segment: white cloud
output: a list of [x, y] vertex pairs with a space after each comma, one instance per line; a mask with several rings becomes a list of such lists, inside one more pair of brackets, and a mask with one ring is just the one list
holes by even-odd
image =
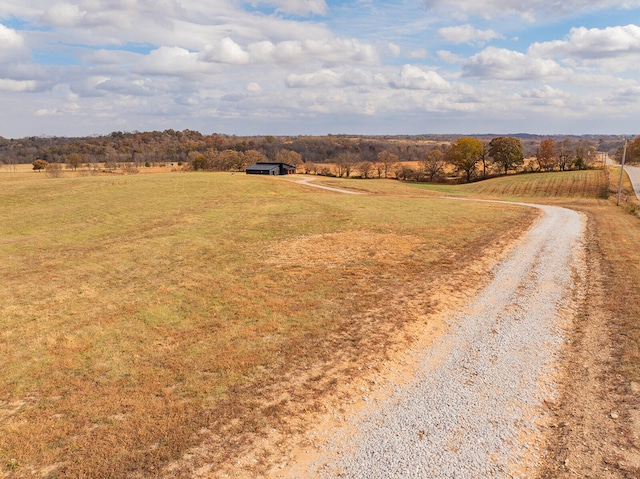
[[111, 78], [102, 82], [101, 82], [95, 86], [95, 90], [116, 93], [122, 95], [140, 97], [151, 96], [159, 92], [156, 89], [152, 87], [151, 82], [147, 80], [139, 79], [131, 81], [131, 80], [123, 78]]
[[533, 105], [551, 105], [557, 107], [564, 107], [569, 96], [565, 91], [546, 85], [545, 85], [540, 88], [530, 90], [526, 90], [521, 94], [522, 98], [530, 100]]
[[0, 91], [20, 93], [45, 91], [54, 84], [53, 75], [48, 74], [42, 66], [31, 64], [31, 54], [23, 34], [0, 23]]
[[463, 0], [425, 0], [425, 7], [463, 19], [473, 15], [485, 18], [493, 18], [507, 16], [519, 16], [531, 21], [550, 18], [558, 18], [573, 15], [577, 12], [592, 11], [619, 8], [635, 8], [640, 7], [640, 0], [590, 0], [586, 2], [582, 0], [532, 0], [525, 2], [518, 0], [477, 0], [473, 1]]
[[286, 83], [289, 88], [308, 88], [312, 87], [319, 88], [356, 87], [377, 85], [380, 86], [386, 86], [388, 82], [383, 75], [360, 69], [354, 69], [352, 68], [335, 70], [326, 68], [312, 73], [302, 74], [292, 74], [287, 77]]
[[303, 46], [310, 58], [322, 61], [340, 63], [344, 62], [369, 63], [375, 63], [379, 60], [377, 51], [374, 46], [359, 41], [355, 39], [333, 39], [331, 40], [311, 40], [303, 42]]
[[463, 66], [463, 75], [467, 77], [475, 77], [506, 80], [529, 80], [558, 79], [569, 73], [556, 62], [550, 59], [543, 59], [530, 56], [515, 51], [493, 47], [489, 47], [469, 58]]
[[137, 73], [151, 75], [187, 76], [187, 77], [206, 72], [207, 70], [207, 63], [199, 61], [199, 55], [196, 53], [192, 53], [183, 48], [177, 47], [165, 47], [163, 46], [153, 51], [148, 55], [142, 58], [135, 67], [133, 71]]
[[588, 63], [595, 63], [606, 64], [607, 68], [619, 71], [626, 69], [638, 69], [640, 60], [640, 26], [633, 25], [609, 27], [602, 29], [595, 28], [589, 29], [583, 27], [573, 28], [565, 39], [548, 42], [534, 43], [529, 49], [530, 54], [539, 57], [557, 57]]
[[420, 49], [416, 49], [409, 52], [409, 58], [422, 59], [424, 59], [428, 57], [428, 52], [427, 50], [423, 48], [418, 48]]
[[475, 45], [481, 45], [493, 39], [500, 39], [505, 38], [491, 29], [487, 30], [479, 30], [468, 24], [466, 25], [440, 28], [438, 32], [442, 37], [451, 42], [457, 44], [465, 43]]
[[327, 87], [336, 87], [342, 84], [341, 76], [337, 73], [331, 70], [324, 69], [320, 71], [308, 74], [301, 74], [303, 75], [293, 74], [287, 78], [287, 86], [291, 88], [314, 87], [326, 88]]
[[437, 53], [438, 58], [439, 58], [445, 62], [450, 64], [463, 63], [466, 59], [462, 56], [446, 50], [439, 50]]
[[400, 46], [392, 42], [387, 43], [387, 47], [389, 51], [392, 55], [396, 57], [400, 56], [401, 52], [402, 51]]
[[379, 62], [379, 54], [374, 46], [351, 39], [291, 40], [274, 43], [268, 40], [248, 44], [246, 50], [230, 38], [224, 38], [218, 44], [205, 46], [199, 57], [203, 61], [240, 65], [253, 64], [272, 64], [293, 65], [311, 62], [321, 62], [333, 64], [356, 63], [372, 64]]
[[263, 1], [254, 1], [250, 3], [255, 6], [262, 4], [267, 4], [275, 6], [277, 10], [286, 13], [300, 15], [310, 15], [308, 14], [322, 15], [326, 14], [328, 11], [327, 3], [323, 0], [265, 0]]
[[57, 27], [94, 27], [139, 28], [142, 24], [150, 22], [163, 28], [169, 29], [173, 28], [172, 18], [183, 18], [187, 13], [177, 0], [159, 0], [152, 2], [146, 1], [116, 0], [82, 0], [74, 3], [64, 2], [55, 3], [43, 10], [40, 21], [47, 25]]
[[260, 84], [256, 82], [251, 82], [246, 85], [245, 90], [251, 94], [255, 94], [262, 93], [263, 90]]
[[140, 54], [119, 50], [113, 50], [99, 49], [84, 53], [82, 56], [82, 60], [87, 63], [96, 65], [107, 66], [114, 65], [121, 68], [124, 65], [129, 65], [136, 62], [140, 58]]
[[234, 65], [244, 65], [248, 63], [250, 59], [250, 55], [239, 45], [230, 38], [226, 37], [221, 40], [217, 46], [207, 45], [199, 57], [204, 61], [224, 63]]
[[0, 63], [20, 61], [28, 59], [30, 55], [28, 48], [26, 46], [23, 36], [16, 31], [1, 24], [0, 25]]
[[34, 116], [40, 117], [57, 116], [61, 114], [62, 113], [55, 109], [39, 109], [34, 112]]
[[606, 99], [607, 103], [613, 103], [627, 109], [637, 110], [640, 104], [640, 85], [635, 85], [620, 89], [616, 89], [610, 93]]
[[248, 51], [254, 63], [299, 64], [314, 61], [336, 64], [351, 63], [358, 63], [373, 64], [379, 62], [379, 56], [375, 46], [352, 39], [322, 39], [324, 40], [286, 41], [275, 43], [268, 41], [255, 42], [248, 45]]
[[57, 3], [50, 7], [44, 14], [41, 19], [42, 22], [51, 26], [60, 27], [71, 27], [80, 25], [82, 23], [86, 13], [85, 11], [81, 11], [79, 5], [66, 3]]
[[28, 92], [34, 92], [42, 90], [42, 86], [39, 82], [32, 80], [16, 80], [4, 78], [0, 78], [0, 91], [13, 92], [17, 93]]
[[392, 83], [392, 87], [403, 89], [428, 90], [446, 90], [452, 86], [438, 74], [434, 71], [425, 71], [418, 67], [408, 64], [403, 66], [401, 72]]

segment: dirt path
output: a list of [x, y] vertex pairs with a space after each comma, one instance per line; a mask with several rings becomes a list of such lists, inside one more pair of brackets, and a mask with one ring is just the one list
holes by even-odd
[[544, 406], [545, 402], [554, 402], [557, 393], [554, 381], [558, 376], [560, 352], [576, 310], [573, 302], [583, 258], [582, 236], [583, 222], [580, 214], [563, 208], [541, 207], [545, 215], [519, 244], [512, 254], [496, 268], [494, 280], [482, 291], [468, 309], [450, 317], [450, 332], [428, 350], [413, 352], [421, 366], [414, 380], [398, 388], [388, 399], [372, 402], [361, 414], [348, 420], [345, 426], [334, 431], [331, 439], [283, 473], [282, 477], [421, 477], [532, 477], [540, 473], [546, 452], [540, 427], [547, 425], [551, 418]]
[[296, 181], [296, 183], [312, 187], [330, 191], [339, 193], [348, 194], [353, 194], [358, 195], [364, 193], [360, 192], [354, 191], [331, 187], [320, 185], [313, 183], [314, 178], [307, 177]]

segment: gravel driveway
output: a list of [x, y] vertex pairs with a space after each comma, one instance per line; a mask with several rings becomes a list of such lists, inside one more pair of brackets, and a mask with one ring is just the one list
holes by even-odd
[[432, 349], [416, 352], [416, 359], [421, 365], [419, 374], [406, 386], [398, 389], [388, 399], [379, 402], [371, 401], [369, 407], [342, 430], [335, 432], [322, 456], [305, 472], [304, 477], [379, 478], [474, 478], [531, 477], [545, 452], [537, 426], [545, 417], [543, 403], [554, 399], [553, 379], [563, 341], [564, 329], [571, 319], [575, 277], [582, 260], [583, 220], [579, 213], [558, 207], [537, 206], [545, 213], [508, 257], [495, 268], [493, 281], [483, 289], [466, 311], [457, 313], [449, 319], [450, 330]]

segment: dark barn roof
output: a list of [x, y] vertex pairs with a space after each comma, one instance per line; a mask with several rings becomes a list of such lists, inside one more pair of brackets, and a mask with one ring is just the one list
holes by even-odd
[[260, 162], [246, 168], [246, 174], [280, 175], [284, 175], [291, 174], [295, 173], [296, 167], [294, 166], [283, 163], [265, 162]]

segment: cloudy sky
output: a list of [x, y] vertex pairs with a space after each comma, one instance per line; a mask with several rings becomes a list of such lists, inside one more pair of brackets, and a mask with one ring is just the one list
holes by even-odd
[[9, 138], [36, 135], [80, 136], [118, 131], [192, 129], [207, 133], [293, 135], [339, 133], [376, 134], [464, 133], [589, 133], [636, 134], [640, 128], [640, 0], [366, 0], [0, 0], [0, 135]]

